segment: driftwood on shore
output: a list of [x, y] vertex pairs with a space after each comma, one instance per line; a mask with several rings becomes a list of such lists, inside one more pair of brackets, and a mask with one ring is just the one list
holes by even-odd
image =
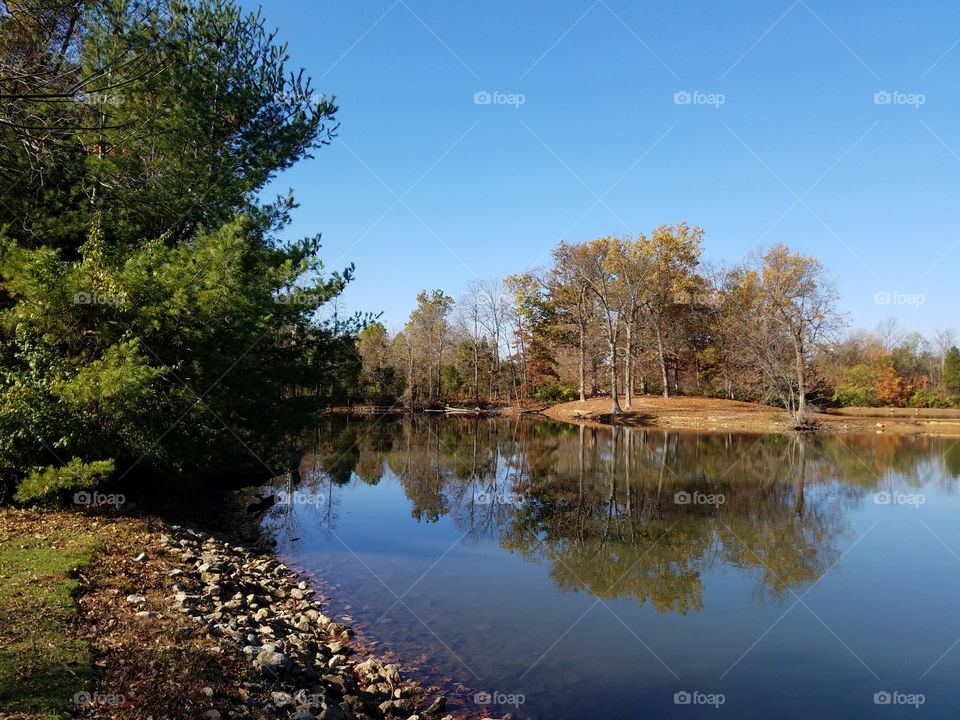
[[446, 414], [467, 414], [480, 415], [488, 411], [484, 411], [481, 407], [467, 408], [461, 408], [450, 406], [446, 406], [443, 411]]

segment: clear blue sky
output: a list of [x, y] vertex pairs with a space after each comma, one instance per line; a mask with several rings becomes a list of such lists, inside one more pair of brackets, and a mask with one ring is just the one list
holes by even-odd
[[[752, 247], [780, 242], [821, 258], [837, 277], [844, 307], [859, 328], [891, 316], [920, 331], [960, 324], [960, 229], [956, 216], [960, 185], [960, 6], [955, 0], [767, 0], [647, 2], [572, 0], [453, 2], [434, 0], [267, 0], [263, 14], [290, 45], [291, 61], [308, 69], [318, 90], [338, 96], [340, 139], [279, 178], [271, 190], [293, 188], [301, 205], [291, 231], [295, 236], [323, 232], [327, 265], [357, 264], [357, 280], [347, 291], [344, 308], [383, 312], [388, 327], [401, 326], [420, 289], [438, 287], [457, 296], [471, 277], [499, 277], [542, 263], [555, 243], [644, 230], [682, 219], [705, 228], [705, 259], [736, 261]], [[523, 104], [475, 104], [475, 92], [523, 95]], [[677, 92], [700, 93], [689, 105], [674, 102]], [[877, 304], [876, 293], [902, 293], [889, 304]], [[923, 295], [922, 303], [907, 304], [905, 295]]]

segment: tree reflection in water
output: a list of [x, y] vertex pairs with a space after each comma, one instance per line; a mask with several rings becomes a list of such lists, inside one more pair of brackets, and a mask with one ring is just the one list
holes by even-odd
[[[323, 526], [333, 531], [336, 521], [336, 487], [352, 481], [375, 485], [386, 477], [400, 482], [416, 521], [435, 522], [447, 515], [475, 541], [491, 541], [531, 562], [547, 563], [552, 581], [562, 590], [583, 590], [603, 600], [630, 597], [664, 611], [685, 613], [703, 608], [703, 575], [734, 566], [756, 578], [756, 593], [777, 598], [801, 592], [839, 560], [838, 542], [848, 535], [844, 500], [863, 498], [896, 481], [918, 486], [934, 472], [948, 484], [960, 474], [960, 455], [935, 438], [883, 436], [775, 436], [681, 433], [657, 429], [582, 427], [540, 421], [428, 418], [358, 420], [332, 416], [315, 434], [312, 451], [303, 457], [300, 488], [321, 497], [315, 509]], [[271, 519], [282, 524], [289, 507], [280, 507]]]

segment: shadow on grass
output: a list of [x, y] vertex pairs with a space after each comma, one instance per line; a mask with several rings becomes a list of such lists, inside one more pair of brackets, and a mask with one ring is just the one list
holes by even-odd
[[0, 715], [30, 712], [32, 717], [50, 718], [63, 716], [73, 710], [73, 695], [89, 685], [93, 676], [91, 655], [87, 644], [71, 637], [68, 626], [78, 612], [73, 597], [79, 584], [73, 577], [76, 568], [90, 561], [96, 542], [92, 536], [65, 532], [61, 533], [27, 527], [9, 528], [0, 516], [0, 664]]

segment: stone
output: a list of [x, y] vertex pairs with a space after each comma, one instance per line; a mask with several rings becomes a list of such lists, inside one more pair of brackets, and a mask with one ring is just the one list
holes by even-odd
[[148, 556], [146, 552], [142, 552], [133, 559], [138, 562], [143, 562], [147, 560]]
[[212, 709], [205, 712], [201, 715], [202, 718], [206, 718], [208, 720], [220, 720], [221, 716], [220, 712], [214, 709]]
[[257, 656], [253, 664], [256, 669], [263, 673], [271, 675], [276, 675], [289, 667], [291, 663], [290, 658], [282, 653], [272, 651], [261, 651]]
[[158, 613], [151, 611], [140, 611], [136, 613], [136, 617], [143, 619], [147, 619], [157, 617]]
[[294, 699], [289, 693], [278, 691], [273, 691], [271, 694], [271, 699], [274, 705], [275, 705], [279, 708], [283, 708], [294, 704]]
[[446, 706], [444, 697], [440, 696], [435, 699], [424, 712], [427, 716], [438, 715], [444, 711]]
[[131, 594], [126, 597], [126, 602], [130, 604], [136, 605], [140, 605], [145, 603], [147, 599], [146, 597], [141, 595]]

